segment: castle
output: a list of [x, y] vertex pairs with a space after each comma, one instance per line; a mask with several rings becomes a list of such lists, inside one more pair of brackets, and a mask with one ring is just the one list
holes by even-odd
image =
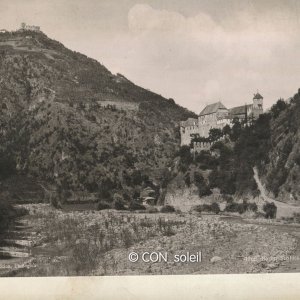
[[217, 102], [206, 106], [199, 114], [198, 119], [194, 118], [190, 118], [185, 121], [180, 122], [181, 146], [185, 145], [189, 145], [191, 142], [191, 135], [196, 134], [202, 137], [208, 137], [210, 129], [215, 128], [221, 129], [228, 125], [231, 127], [233, 124], [233, 120], [237, 118], [241, 121], [249, 122], [249, 121], [257, 119], [259, 115], [263, 113], [263, 98], [257, 91], [253, 98], [253, 103], [251, 104], [235, 107], [228, 109], [220, 102]]
[[25, 23], [21, 23], [21, 27], [20, 30], [34, 31], [38, 32], [40, 31], [40, 27], [38, 26], [28, 25]]

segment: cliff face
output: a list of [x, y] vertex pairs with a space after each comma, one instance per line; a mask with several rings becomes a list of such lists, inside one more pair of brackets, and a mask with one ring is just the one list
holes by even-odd
[[273, 107], [270, 113], [272, 117], [270, 123], [270, 145], [268, 153], [269, 159], [262, 164], [260, 168], [260, 175], [268, 190], [276, 197], [284, 202], [299, 203], [300, 199], [300, 116], [300, 89], [287, 105], [282, 102], [278, 102], [276, 106]]
[[98, 62], [83, 55], [67, 49], [61, 44], [41, 33], [26, 31], [20, 32], [0, 34], [0, 141], [1, 159], [0, 170], [10, 168], [14, 171], [46, 180], [51, 184], [58, 183], [66, 190], [80, 189], [103, 194], [103, 197], [109, 197], [115, 192], [125, 193], [127, 197], [148, 181], [158, 183], [163, 171], [169, 164], [179, 146], [180, 140], [178, 122], [195, 115], [179, 106], [172, 99], [168, 99], [137, 86], [120, 74], [114, 75]]

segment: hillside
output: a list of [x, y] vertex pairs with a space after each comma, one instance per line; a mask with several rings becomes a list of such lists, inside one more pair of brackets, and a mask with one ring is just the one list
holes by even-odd
[[300, 198], [300, 188], [299, 184], [300, 180], [300, 106], [300, 88], [297, 93], [292, 97], [288, 103], [280, 100], [273, 107], [271, 110], [270, 132], [271, 131], [269, 144], [268, 159], [265, 160], [260, 167], [260, 174], [268, 190], [276, 197], [283, 200], [285, 202], [295, 203], [299, 204]]
[[65, 191], [67, 196], [79, 190], [97, 194], [98, 198], [112, 201], [113, 195], [117, 193], [126, 200], [136, 197], [145, 186], [152, 185], [159, 191], [161, 179], [179, 147], [179, 121], [195, 115], [179, 106], [171, 99], [166, 99], [159, 95], [137, 86], [120, 74], [114, 75], [98, 62], [83, 55], [65, 48], [61, 43], [50, 39], [42, 32], [19, 31], [0, 34], [0, 107], [0, 175], [3, 179], [12, 174], [22, 174], [30, 177], [37, 181], [42, 181], [50, 187]]

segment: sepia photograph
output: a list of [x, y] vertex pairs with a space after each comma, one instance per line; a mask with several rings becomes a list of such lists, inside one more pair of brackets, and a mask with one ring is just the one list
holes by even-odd
[[0, 277], [32, 277], [172, 275], [300, 273], [300, 13], [300, 0], [226, 0], [108, 0], [0, 0]]

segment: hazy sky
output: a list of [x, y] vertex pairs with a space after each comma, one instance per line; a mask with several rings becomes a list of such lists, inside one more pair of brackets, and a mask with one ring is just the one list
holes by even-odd
[[98, 60], [114, 73], [121, 73], [137, 84], [150, 89], [168, 98], [174, 98], [176, 102], [196, 112], [200, 111], [205, 104], [221, 100], [228, 107], [252, 102], [253, 92], [259, 91], [265, 98], [265, 107], [269, 107], [280, 97], [287, 98], [293, 95], [300, 86], [300, 0], [259, 0], [255, 1], [229, 0], [96, 0], [0, 0], [0, 27], [12, 30], [18, 28], [22, 21], [32, 25], [39, 25], [48, 36], [61, 42], [71, 49], [81, 52]]

